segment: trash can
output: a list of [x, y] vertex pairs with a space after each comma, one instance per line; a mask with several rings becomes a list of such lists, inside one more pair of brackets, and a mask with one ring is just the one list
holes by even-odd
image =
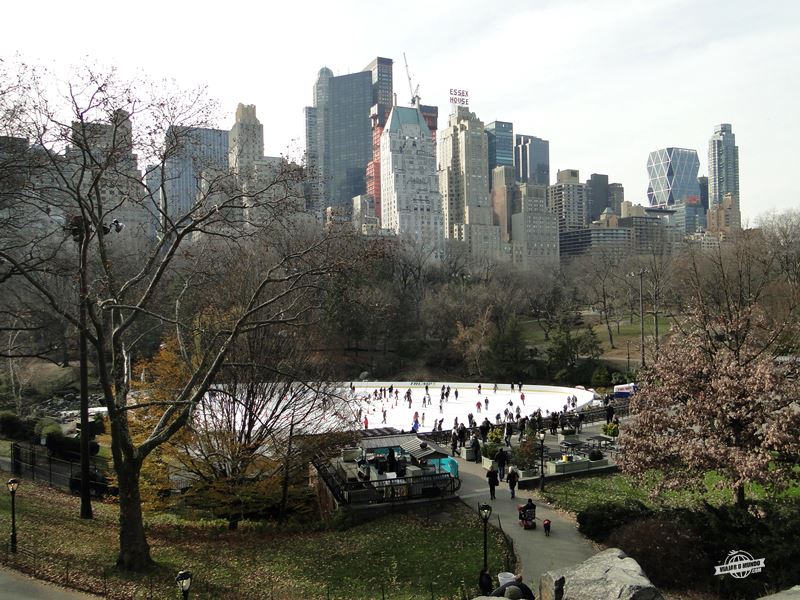
[[499, 586], [502, 586], [514, 580], [515, 580], [515, 574], [508, 572], [501, 572], [497, 575]]

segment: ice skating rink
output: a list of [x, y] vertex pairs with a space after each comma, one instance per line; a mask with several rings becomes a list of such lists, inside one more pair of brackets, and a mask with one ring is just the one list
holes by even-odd
[[[419, 414], [420, 432], [431, 431], [438, 420], [443, 419], [442, 429], [452, 429], [456, 418], [467, 425], [467, 415], [471, 412], [479, 424], [486, 416], [494, 424], [499, 413], [501, 421], [505, 421], [504, 411], [507, 407], [514, 415], [519, 405], [521, 415], [529, 416], [539, 408], [544, 416], [548, 412], [563, 411], [568, 397], [576, 396], [578, 408], [591, 403], [594, 398], [594, 391], [575, 388], [523, 384], [521, 393], [515, 383], [513, 392], [510, 382], [498, 383], [496, 392], [493, 383], [435, 382], [387, 382], [370, 381], [352, 383], [355, 389], [353, 393], [362, 410], [361, 426], [366, 415], [369, 428], [390, 427], [406, 431], [411, 429], [415, 412]], [[450, 387], [449, 399], [444, 401], [440, 410], [441, 386]], [[387, 389], [386, 397], [374, 398], [374, 390]], [[427, 385], [430, 398], [430, 405], [422, 407]], [[410, 389], [412, 402], [410, 409], [405, 396]], [[383, 422], [382, 409], [386, 409], [386, 421]], [[389, 386], [393, 386], [391, 399], [388, 395]], [[476, 405], [479, 400], [482, 406], [479, 413]], [[394, 394], [394, 389], [398, 390], [397, 401]], [[524, 403], [520, 395], [524, 393]], [[487, 400], [489, 405], [487, 410], [485, 404]]]

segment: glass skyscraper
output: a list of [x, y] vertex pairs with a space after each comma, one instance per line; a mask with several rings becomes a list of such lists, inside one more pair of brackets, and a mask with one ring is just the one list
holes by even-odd
[[[486, 125], [485, 129], [488, 139], [488, 172], [492, 173], [494, 169], [499, 166], [514, 166], [514, 145], [513, 124], [509, 122], [494, 121]], [[489, 186], [491, 190], [491, 177], [489, 177]]]
[[730, 124], [715, 125], [714, 133], [709, 141], [708, 154], [709, 171], [708, 178], [708, 194], [710, 206], [721, 204], [726, 193], [732, 193], [734, 204], [738, 207], [739, 199], [739, 171], [738, 148], [735, 141], [735, 135]]
[[649, 154], [647, 165], [647, 170], [649, 178], [649, 186], [647, 192], [649, 201], [652, 206], [672, 206], [676, 204], [687, 204], [693, 202], [699, 202], [700, 192], [698, 181], [699, 160], [696, 150], [670, 147], [654, 151]]
[[521, 182], [534, 183], [540, 185], [550, 185], [549, 150], [549, 141], [534, 136], [518, 134], [515, 137], [514, 158], [517, 180]]
[[307, 163], [319, 182], [314, 192], [318, 197], [311, 201], [322, 209], [331, 205], [349, 214], [352, 207], [352, 197], [366, 193], [365, 171], [367, 164], [373, 157], [372, 130], [370, 119], [370, 109], [374, 102], [375, 90], [382, 90], [391, 85], [391, 80], [379, 79], [373, 83], [373, 72], [365, 71], [335, 77], [329, 68], [324, 68], [319, 71], [317, 82], [314, 87], [314, 107], [305, 109], [306, 128], [306, 153]]

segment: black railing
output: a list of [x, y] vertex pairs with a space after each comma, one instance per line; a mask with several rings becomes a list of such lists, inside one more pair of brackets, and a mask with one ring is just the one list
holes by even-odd
[[342, 481], [329, 461], [313, 461], [316, 470], [338, 502], [348, 505], [398, 503], [421, 499], [433, 499], [453, 496], [461, 485], [461, 481], [447, 472], [428, 474], [387, 479], [374, 479], [362, 481]]
[[[80, 481], [80, 462], [64, 460], [49, 456], [46, 448], [32, 443], [24, 444], [15, 442], [10, 445], [11, 455], [9, 459], [4, 458], [0, 459], [0, 465], [5, 466], [15, 475], [29, 478], [33, 481], [45, 482], [51, 486], [75, 492], [79, 491]], [[100, 496], [108, 493], [105, 475], [108, 469], [108, 464], [105, 459], [98, 457], [92, 457], [92, 478], [90, 482], [90, 488], [93, 495]]]

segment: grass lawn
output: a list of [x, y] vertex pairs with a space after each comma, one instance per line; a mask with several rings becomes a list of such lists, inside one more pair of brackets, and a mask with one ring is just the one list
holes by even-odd
[[[148, 538], [156, 565], [147, 574], [133, 575], [118, 572], [114, 566], [117, 550], [117, 506], [94, 502], [95, 520], [79, 520], [79, 498], [23, 480], [17, 493], [17, 523], [20, 549], [37, 552], [37, 576], [98, 592], [106, 590], [112, 598], [176, 598], [174, 577], [178, 570], [189, 569], [195, 576], [196, 593], [203, 598], [380, 598], [393, 599], [432, 598], [460, 598], [459, 586], [465, 581], [468, 598], [477, 595], [477, 577], [482, 561], [482, 525], [477, 515], [455, 500], [433, 509], [420, 509], [414, 514], [395, 513], [344, 530], [277, 532], [269, 526], [243, 523], [239, 531], [229, 532], [223, 522], [190, 522], [163, 515], [148, 515]], [[500, 535], [491, 530], [489, 549], [490, 571], [503, 571], [504, 544]], [[0, 531], [10, 529], [10, 501], [7, 493], [0, 495]], [[16, 558], [30, 569], [34, 560], [23, 551]], [[10, 556], [0, 552], [0, 556], [13, 566]]]
[[[546, 499], [563, 509], [578, 513], [593, 504], [621, 503], [627, 500], [637, 500], [651, 508], [694, 508], [699, 506], [704, 500], [715, 507], [733, 503], [734, 497], [729, 487], [717, 485], [722, 482], [722, 477], [715, 472], [708, 472], [705, 477], [705, 491], [701, 493], [689, 491], [668, 491], [656, 498], [649, 497], [649, 486], [638, 484], [626, 476], [618, 473], [600, 476], [579, 478], [548, 484], [545, 493]], [[756, 483], [747, 487], [747, 497], [751, 499], [760, 499], [765, 497], [764, 488]], [[800, 485], [793, 485], [781, 495], [788, 497], [800, 497]]]

